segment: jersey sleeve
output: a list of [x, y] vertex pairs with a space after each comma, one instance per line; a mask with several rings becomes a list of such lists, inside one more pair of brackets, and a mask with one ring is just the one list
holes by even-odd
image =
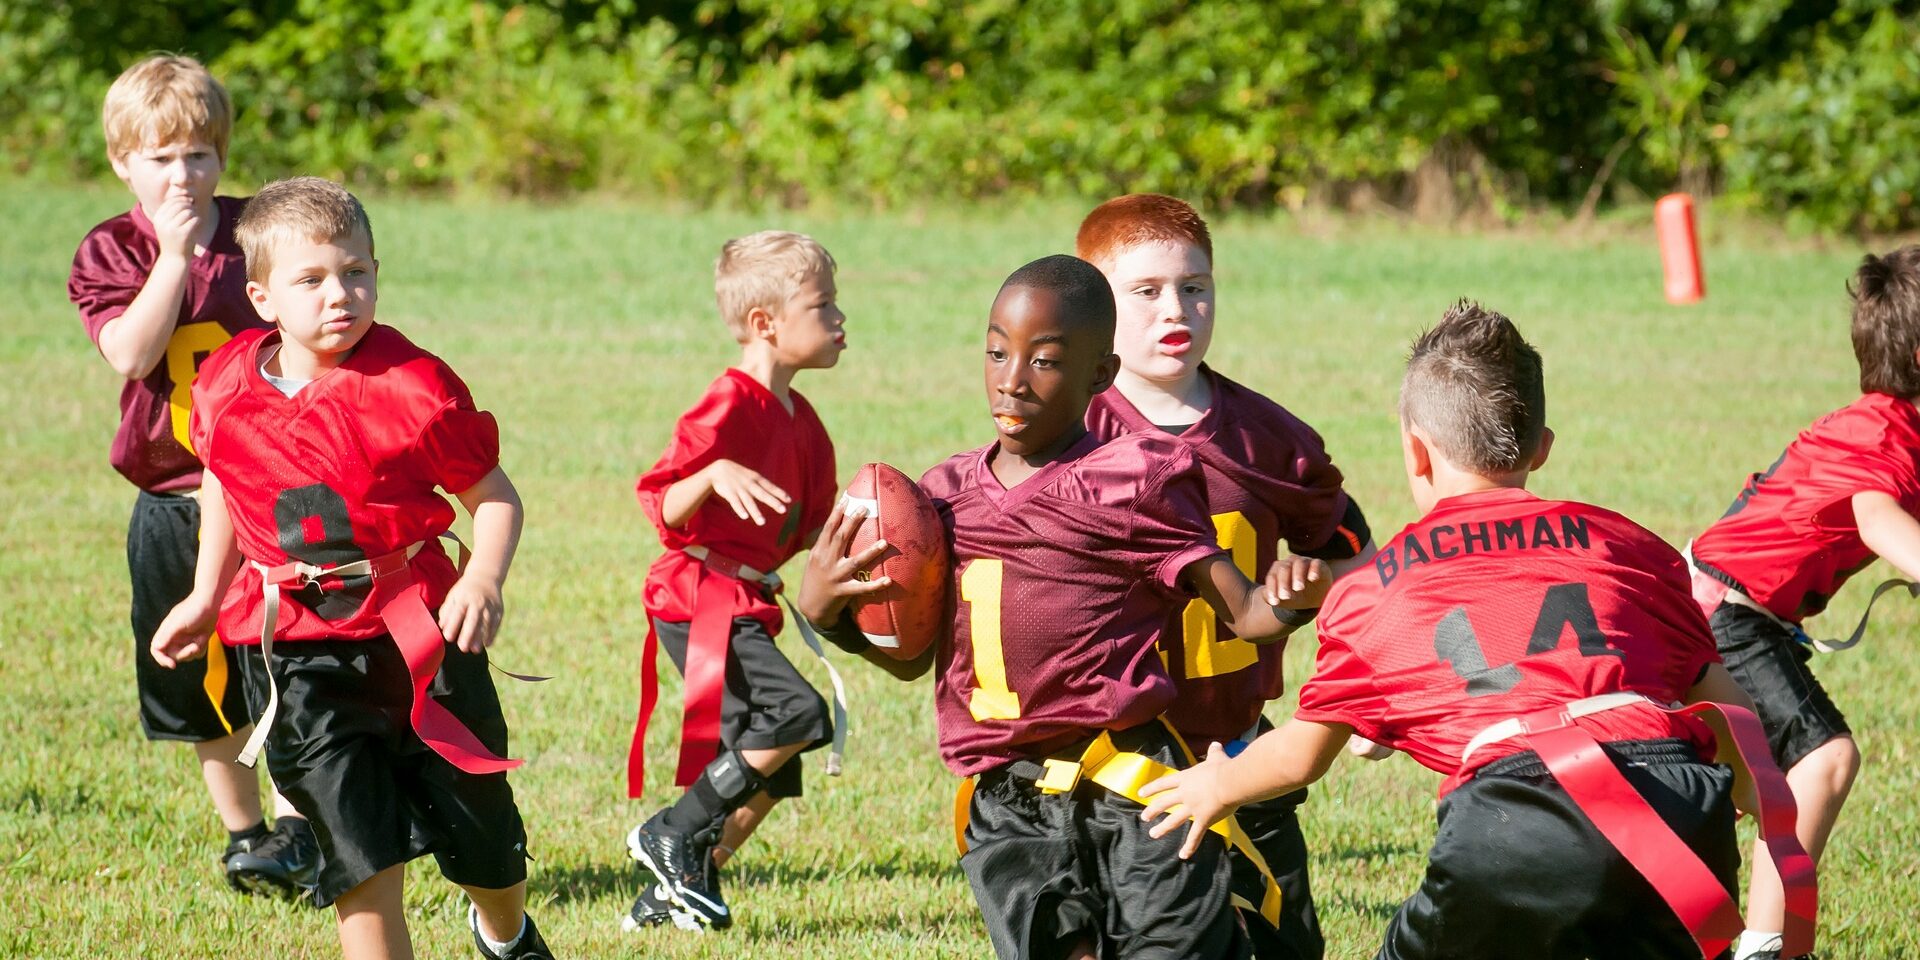
[[1319, 628], [1319, 646], [1313, 676], [1298, 688], [1298, 705], [1293, 715], [1295, 719], [1323, 723], [1340, 723], [1351, 727], [1361, 735], [1377, 742], [1390, 742], [1388, 701], [1374, 683], [1371, 668], [1337, 632], [1336, 618], [1328, 618]]
[[[1295, 478], [1274, 505], [1280, 520], [1280, 535], [1294, 553], [1328, 559], [1343, 559], [1357, 554], [1365, 540], [1352, 544], [1353, 530], [1347, 530], [1347, 537], [1340, 536], [1353, 503], [1343, 490], [1344, 475], [1333, 463], [1317, 433], [1303, 424], [1298, 424], [1295, 452]], [[1350, 547], [1350, 552], [1329, 558], [1328, 550], [1337, 554], [1344, 547]], [[1364, 533], [1364, 517], [1359, 517], [1359, 523]]]
[[1182, 571], [1193, 562], [1221, 551], [1209, 516], [1206, 484], [1199, 462], [1183, 448], [1154, 466], [1154, 473], [1134, 502], [1128, 548], [1149, 558], [1151, 577], [1166, 589], [1185, 592], [1180, 579]]
[[100, 334], [105, 325], [125, 312], [143, 288], [150, 271], [136, 261], [131, 251], [118, 241], [113, 230], [104, 226], [88, 234], [76, 252], [68, 283], [69, 297], [77, 308], [89, 338], [98, 346]]
[[422, 465], [425, 477], [441, 489], [457, 494], [473, 487], [499, 465], [500, 449], [498, 425], [491, 413], [478, 410], [467, 387], [453, 371], [442, 363], [433, 364], [436, 391], [445, 398], [424, 425], [415, 444], [416, 461]]
[[664, 494], [672, 485], [691, 476], [722, 457], [732, 433], [728, 424], [734, 405], [732, 398], [716, 386], [703, 395], [699, 401], [677, 421], [667, 447], [653, 466], [641, 475], [635, 487], [642, 509], [664, 541], [672, 545], [674, 533], [665, 522], [663, 512]]

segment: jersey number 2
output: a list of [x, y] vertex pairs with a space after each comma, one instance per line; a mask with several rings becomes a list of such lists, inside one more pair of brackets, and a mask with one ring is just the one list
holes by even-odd
[[[1610, 648], [1593, 610], [1586, 583], [1560, 583], [1547, 588], [1524, 655], [1535, 655], [1556, 649], [1567, 626], [1573, 628], [1581, 655], [1623, 657], [1622, 651]], [[1520, 680], [1519, 668], [1512, 662], [1491, 668], [1464, 606], [1457, 606], [1441, 619], [1434, 633], [1434, 651], [1466, 682], [1468, 696], [1494, 695], [1511, 690]]]
[[[1258, 649], [1252, 642], [1233, 636], [1220, 637], [1217, 614], [1205, 600], [1195, 599], [1186, 606], [1183, 616], [1185, 677], [1191, 679], [1231, 674], [1252, 666], [1258, 661]], [[1250, 579], [1257, 581], [1257, 531], [1243, 513], [1236, 511], [1212, 516], [1219, 546], [1229, 551], [1235, 566]]]

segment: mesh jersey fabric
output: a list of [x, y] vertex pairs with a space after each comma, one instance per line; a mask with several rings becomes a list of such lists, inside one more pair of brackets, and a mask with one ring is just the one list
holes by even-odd
[[[1460, 754], [1472, 737], [1493, 723], [1601, 694], [1632, 691], [1664, 703], [1681, 700], [1707, 666], [1719, 660], [1707, 622], [1691, 595], [1688, 571], [1681, 556], [1659, 538], [1617, 513], [1579, 502], [1542, 500], [1521, 489], [1502, 488], [1443, 499], [1425, 516], [1382, 543], [1374, 564], [1338, 581], [1319, 615], [1320, 648], [1313, 677], [1300, 686], [1296, 719], [1349, 725], [1369, 739], [1404, 752], [1445, 776], [1443, 795], [1492, 760], [1526, 749], [1523, 737], [1484, 746], [1464, 765]], [[1697, 720], [1672, 716], [1651, 705], [1632, 705], [1576, 720], [1600, 742], [1679, 737], [1710, 753], [1713, 735]]]

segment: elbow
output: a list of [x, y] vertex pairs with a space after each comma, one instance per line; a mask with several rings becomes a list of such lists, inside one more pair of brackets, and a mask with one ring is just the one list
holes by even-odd
[[152, 370], [158, 360], [126, 355], [120, 352], [102, 348], [102, 355], [111, 368], [124, 379], [131, 381], [143, 380]]

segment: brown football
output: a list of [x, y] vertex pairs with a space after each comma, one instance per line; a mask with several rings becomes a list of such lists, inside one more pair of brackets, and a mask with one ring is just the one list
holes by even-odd
[[889, 547], [867, 576], [889, 576], [893, 582], [885, 591], [854, 601], [853, 612], [857, 625], [877, 649], [897, 659], [912, 660], [931, 647], [948, 626], [946, 596], [949, 589], [950, 559], [944, 529], [932, 502], [911, 478], [884, 462], [862, 465], [841, 497], [843, 510], [862, 510], [867, 516], [849, 545], [849, 556], [883, 538]]

